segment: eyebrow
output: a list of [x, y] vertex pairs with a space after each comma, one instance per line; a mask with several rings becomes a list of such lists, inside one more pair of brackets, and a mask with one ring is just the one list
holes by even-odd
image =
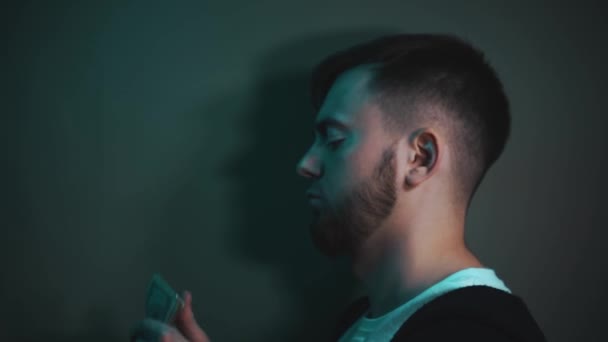
[[333, 127], [337, 128], [343, 131], [347, 131], [350, 129], [349, 128], [346, 123], [344, 123], [336, 119], [332, 118], [325, 118], [315, 123], [315, 126], [314, 130], [320, 133], [325, 136], [328, 128]]

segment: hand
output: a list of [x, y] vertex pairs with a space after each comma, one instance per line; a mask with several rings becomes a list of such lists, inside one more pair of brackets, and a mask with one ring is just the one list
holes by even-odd
[[131, 341], [137, 341], [184, 342], [210, 342], [209, 338], [206, 334], [200, 327], [196, 321], [192, 309], [192, 294], [186, 290], [183, 295], [184, 301], [184, 306], [181, 310], [177, 312], [174, 323], [175, 327], [153, 319], [145, 319], [137, 324], [131, 336]]

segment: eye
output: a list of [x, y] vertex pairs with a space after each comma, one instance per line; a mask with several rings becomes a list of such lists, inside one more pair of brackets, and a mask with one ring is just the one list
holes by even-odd
[[338, 138], [340, 139], [335, 139], [327, 142], [327, 145], [333, 150], [337, 149], [342, 143], [345, 139], [346, 138]]

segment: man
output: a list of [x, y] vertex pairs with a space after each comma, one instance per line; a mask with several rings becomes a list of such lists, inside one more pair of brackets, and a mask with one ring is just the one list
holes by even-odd
[[[477, 49], [454, 36], [420, 34], [386, 36], [333, 54], [320, 63], [312, 74], [312, 100], [317, 112], [314, 142], [297, 166], [297, 173], [312, 180], [308, 196], [315, 215], [311, 228], [312, 240], [319, 250], [330, 257], [345, 256], [351, 260], [353, 272], [367, 288], [367, 296], [356, 301], [345, 313], [337, 327], [334, 340], [345, 341], [545, 341], [544, 336], [520, 297], [515, 296], [491, 268], [485, 267], [467, 247], [464, 240], [465, 218], [472, 198], [485, 174], [502, 153], [510, 132], [509, 105], [501, 84], [494, 71]], [[186, 306], [177, 319], [178, 330], [148, 321], [149, 330], [165, 331], [166, 341], [178, 341], [185, 336], [192, 341], [207, 341], [207, 337], [193, 318], [187, 293]]]

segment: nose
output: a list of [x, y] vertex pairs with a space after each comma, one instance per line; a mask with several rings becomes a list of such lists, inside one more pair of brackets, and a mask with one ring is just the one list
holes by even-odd
[[322, 173], [320, 162], [317, 156], [311, 153], [312, 147], [301, 159], [298, 163], [296, 167], [296, 173], [303, 177], [308, 178], [317, 178], [321, 177]]

